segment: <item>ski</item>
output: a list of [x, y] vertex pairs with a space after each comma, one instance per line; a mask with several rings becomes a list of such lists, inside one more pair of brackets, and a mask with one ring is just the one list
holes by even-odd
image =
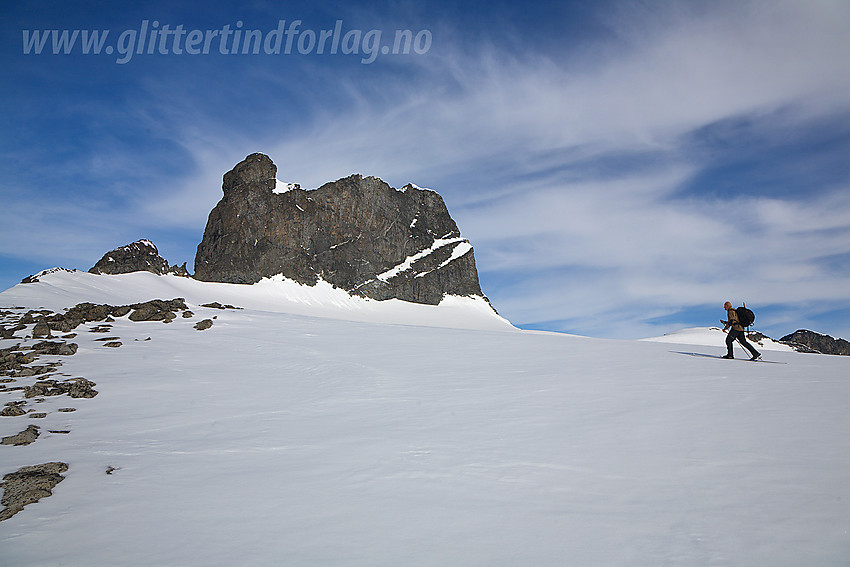
[[724, 356], [704, 353], [691, 352], [675, 351], [670, 351], [677, 354], [690, 355], [688, 356], [701, 357], [712, 358], [726, 360], [733, 360], [749, 362], [767, 363], [778, 364], [787, 364], [787, 362], [773, 361], [760, 358], [756, 360], [752, 360], [748, 358], [742, 358], [726, 359]]

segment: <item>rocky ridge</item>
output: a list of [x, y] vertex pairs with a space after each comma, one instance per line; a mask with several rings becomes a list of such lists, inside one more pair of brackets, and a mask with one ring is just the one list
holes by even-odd
[[839, 355], [850, 355], [850, 342], [840, 338], [836, 339], [828, 335], [817, 333], [813, 331], [801, 329], [796, 331], [781, 338], [779, 342], [787, 344], [800, 352]]

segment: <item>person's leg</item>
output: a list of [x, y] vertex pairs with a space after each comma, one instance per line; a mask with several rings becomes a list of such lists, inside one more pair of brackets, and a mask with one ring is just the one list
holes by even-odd
[[760, 354], [747, 340], [744, 332], [740, 332], [740, 336], [738, 339], [742, 346], [748, 350], [751, 354], [754, 359], [760, 356]]
[[727, 353], [726, 358], [734, 358], [733, 351], [733, 346], [735, 339], [735, 330], [730, 329], [727, 335], [726, 339]]

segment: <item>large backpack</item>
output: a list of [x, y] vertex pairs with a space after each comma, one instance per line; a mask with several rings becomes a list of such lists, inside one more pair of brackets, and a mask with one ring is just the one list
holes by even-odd
[[735, 309], [738, 317], [738, 321], [741, 326], [745, 328], [753, 324], [755, 317], [753, 311], [749, 309], [745, 305]]

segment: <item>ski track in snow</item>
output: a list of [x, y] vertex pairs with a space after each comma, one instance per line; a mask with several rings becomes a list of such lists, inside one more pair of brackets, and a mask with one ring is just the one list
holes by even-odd
[[[61, 372], [95, 381], [98, 397], [79, 400], [53, 396], [30, 406], [49, 413], [45, 419], [0, 418], [0, 435], [12, 435], [33, 422], [43, 429], [70, 429], [68, 435], [44, 434], [28, 447], [0, 447], [2, 473], [57, 459], [71, 466], [53, 494], [0, 524], [0, 565], [179, 565], [512, 566], [615, 565], [844, 566], [850, 553], [850, 440], [849, 358], [771, 351], [769, 357], [787, 365], [741, 364], [677, 354], [682, 351], [723, 354], [725, 346], [682, 346], [672, 343], [604, 340], [511, 330], [475, 330], [332, 318], [326, 302], [324, 318], [249, 306], [224, 296], [206, 298], [247, 308], [236, 311], [197, 307], [202, 298], [186, 297], [195, 316], [168, 324], [117, 319], [109, 334], [122, 337], [122, 348], [104, 348], [84, 324], [77, 329], [78, 353], [62, 359]], [[0, 304], [32, 307], [80, 296], [85, 278], [59, 274], [0, 294]], [[117, 298], [114, 275], [101, 280], [103, 297]], [[215, 315], [214, 326], [200, 333], [191, 326]], [[58, 413], [56, 409], [75, 406], [75, 413]]]

